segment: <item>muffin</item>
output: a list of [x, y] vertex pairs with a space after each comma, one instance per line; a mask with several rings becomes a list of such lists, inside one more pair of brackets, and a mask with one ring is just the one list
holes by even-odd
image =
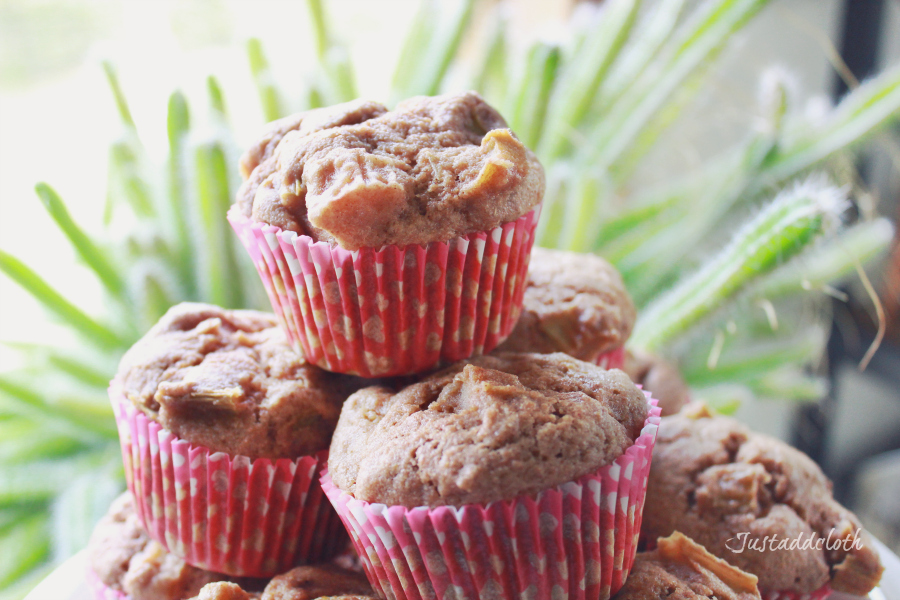
[[260, 273], [278, 317], [295, 346], [315, 365], [334, 371], [372, 377], [411, 374], [492, 349], [509, 334], [519, 315], [528, 261], [544, 189], [544, 172], [534, 154], [514, 136], [501, 116], [474, 92], [408, 99], [391, 111], [377, 103], [361, 100], [306, 112], [277, 121], [241, 158], [242, 185], [228, 217]]
[[360, 390], [346, 401], [332, 442], [328, 473], [322, 485], [351, 534], [373, 587], [382, 596], [400, 598], [442, 598], [452, 588], [465, 597], [519, 598], [522, 594], [541, 598], [568, 593], [570, 598], [608, 598], [622, 583], [633, 558], [658, 410], [621, 370], [606, 370], [563, 354], [497, 353], [462, 361], [398, 391], [377, 386]]
[[643, 389], [649, 391], [659, 402], [662, 417], [672, 415], [680, 411], [690, 400], [690, 392], [688, 386], [675, 366], [667, 361], [657, 356], [646, 352], [626, 350], [624, 354], [624, 363], [621, 367], [637, 385], [641, 385]]
[[707, 552], [702, 546], [677, 531], [667, 538], [659, 538], [655, 550], [636, 554], [632, 571], [621, 590], [615, 595], [615, 600], [687, 600], [691, 599], [728, 600], [760, 600], [756, 577], [737, 568]]
[[113, 600], [124, 597], [134, 600], [186, 600], [198, 594], [202, 587], [208, 583], [228, 579], [226, 575], [218, 574], [193, 567], [174, 555], [167, 553], [161, 545], [149, 537], [143, 528], [135, 511], [131, 495], [128, 491], [114, 501], [108, 512], [96, 526], [88, 545], [88, 578], [98, 600]]
[[702, 405], [690, 405], [678, 414], [662, 420], [652, 463], [642, 536], [650, 541], [678, 530], [705, 546], [710, 552], [757, 576], [763, 596], [825, 596], [829, 589], [863, 596], [877, 585], [883, 570], [876, 551], [855, 516], [833, 499], [830, 482], [808, 456], [776, 439], [750, 431], [732, 419], [713, 415]]
[[97, 600], [185, 600], [196, 597], [206, 600], [247, 600], [251, 598], [269, 600], [310, 600], [327, 597], [366, 600], [373, 599], [371, 589], [363, 573], [328, 563], [294, 568], [267, 581], [263, 579], [236, 578], [196, 568], [170, 553], [145, 533], [135, 512], [130, 493], [126, 492], [113, 503], [107, 514], [97, 525], [88, 546], [88, 579]]
[[285, 571], [296, 563], [328, 559], [342, 537], [340, 523], [317, 484], [343, 401], [359, 384], [353, 379], [313, 367], [292, 350], [272, 315], [255, 311], [227, 310], [210, 305], [185, 303], [174, 307], [124, 355], [109, 392], [117, 416], [128, 485], [135, 497], [137, 511], [148, 533], [172, 553], [201, 568], [234, 575], [264, 577]]
[[246, 590], [236, 583], [224, 582], [210, 583], [203, 587], [196, 600], [375, 600], [379, 600], [374, 594], [364, 575], [330, 564], [322, 565], [297, 567], [283, 574], [273, 577], [261, 594]]
[[581, 360], [597, 363], [607, 368], [621, 368], [623, 347], [631, 333], [636, 317], [635, 308], [618, 272], [611, 264], [596, 255], [544, 249], [537, 247], [533, 249], [523, 301], [522, 315], [508, 338], [497, 348], [502, 351], [547, 353], [563, 352]]

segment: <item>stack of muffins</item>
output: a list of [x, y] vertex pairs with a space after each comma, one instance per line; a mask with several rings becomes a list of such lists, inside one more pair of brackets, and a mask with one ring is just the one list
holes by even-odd
[[[655, 549], [637, 555], [642, 519], [668, 502], [644, 508], [661, 408], [636, 382], [665, 391], [667, 412], [675, 413], [686, 400], [686, 388], [663, 362], [623, 351], [636, 314], [617, 272], [599, 257], [532, 248], [544, 185], [543, 168], [477, 93], [408, 99], [391, 112], [377, 103], [358, 101], [277, 120], [240, 161], [244, 183], [228, 217], [261, 275], [275, 314], [191, 304], [176, 305], [125, 356], [109, 390], [117, 418], [129, 490], [98, 526], [90, 547], [90, 579], [99, 599], [310, 600], [329, 597], [405, 599], [548, 599], [653, 598], [661, 596], [759, 598], [755, 564], [730, 565], [718, 546], [702, 536], [702, 523], [687, 533], [707, 546], [660, 526], [646, 545]], [[877, 581], [878, 560], [863, 552], [828, 559], [847, 581]], [[769, 594], [808, 591], [782, 586]], [[722, 485], [723, 504], [734, 490]]]

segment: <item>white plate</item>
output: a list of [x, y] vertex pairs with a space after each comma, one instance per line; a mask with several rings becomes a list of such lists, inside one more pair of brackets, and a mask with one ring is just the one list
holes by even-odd
[[[86, 568], [86, 551], [82, 550], [61, 565], [29, 593], [25, 600], [93, 600], [91, 592], [85, 578]], [[875, 540], [885, 570], [880, 586], [869, 595], [870, 600], [900, 600], [900, 559], [881, 543]], [[828, 600], [852, 600], [856, 597], [835, 593]]]

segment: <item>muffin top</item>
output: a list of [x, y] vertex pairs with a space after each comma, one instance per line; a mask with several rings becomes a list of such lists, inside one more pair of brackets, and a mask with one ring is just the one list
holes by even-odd
[[414, 97], [398, 104], [392, 112], [376, 102], [360, 100], [297, 114], [271, 123], [268, 132], [241, 157], [240, 168], [245, 181], [237, 195], [237, 207], [246, 217], [349, 249], [446, 241], [467, 233], [486, 230], [519, 218], [541, 201], [544, 189], [544, 171], [533, 153], [524, 146], [507, 127], [504, 119], [475, 92], [429, 97]]
[[197, 595], [205, 584], [227, 578], [227, 576], [205, 571], [187, 564], [181, 559], [167, 552], [162, 545], [153, 540], [146, 534], [134, 509], [131, 495], [126, 492], [114, 501], [108, 512], [96, 526], [88, 546], [88, 565], [105, 586], [126, 594], [133, 600], [185, 600]]
[[330, 373], [309, 364], [291, 348], [273, 315], [256, 311], [228, 310], [205, 304], [184, 303], [171, 308], [154, 327], [124, 355], [113, 383], [130, 401], [161, 425], [183, 439], [218, 451], [255, 458], [291, 458], [311, 454], [327, 448], [344, 399], [359, 385], [355, 378]]
[[690, 400], [690, 392], [688, 386], [675, 366], [658, 356], [641, 351], [626, 350], [623, 369], [636, 384], [641, 385], [643, 390], [649, 391], [658, 401], [662, 416], [672, 415], [680, 411]]
[[249, 600], [257, 598], [261, 600], [377, 600], [365, 576], [361, 573], [328, 564], [311, 566], [300, 566], [271, 579], [261, 594], [245, 590], [238, 584], [225, 582], [211, 583], [204, 586], [200, 592], [197, 600]]
[[[757, 576], [761, 591], [811, 592], [829, 582], [833, 589], [855, 595], [865, 595], [878, 583], [882, 570], [877, 554], [856, 517], [833, 499], [830, 483], [812, 459], [777, 439], [751, 432], [732, 419], [713, 415], [702, 405], [690, 405], [676, 415], [663, 418], [658, 433], [652, 463], [641, 534], [651, 540], [679, 530], [705, 546], [712, 553]], [[787, 540], [784, 546], [763, 541], [767, 539]], [[787, 546], [794, 540], [800, 540], [795, 547]]]
[[346, 401], [331, 445], [329, 471], [335, 485], [360, 500], [410, 507], [488, 503], [542, 491], [591, 473], [620, 456], [640, 433], [649, 410], [644, 395], [620, 370], [609, 371], [561, 353], [547, 355], [500, 353], [461, 361], [397, 392], [378, 385], [358, 391]]
[[702, 546], [677, 531], [667, 538], [660, 538], [654, 551], [637, 554], [630, 574], [624, 585], [616, 595], [614, 600], [650, 600], [656, 598], [663, 600], [713, 599], [718, 600], [751, 600], [760, 598], [756, 577], [743, 571], [712, 555]]
[[630, 335], [636, 318], [635, 308], [619, 274], [613, 266], [598, 256], [535, 247], [532, 252], [521, 316], [511, 334], [498, 348], [503, 351], [550, 353], [563, 352], [582, 360], [593, 362], [602, 354], [622, 346]]

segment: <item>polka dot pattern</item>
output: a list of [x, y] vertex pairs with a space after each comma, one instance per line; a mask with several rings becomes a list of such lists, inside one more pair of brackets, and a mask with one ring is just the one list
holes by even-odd
[[325, 497], [319, 481], [327, 462], [327, 451], [294, 459], [251, 459], [245, 456], [233, 456], [182, 440], [137, 410], [118, 388], [110, 387], [110, 395], [117, 422], [128, 486], [135, 500], [135, 509], [149, 535], [171, 552], [195, 567], [236, 576], [269, 577], [287, 570], [299, 563], [326, 560], [345, 547], [346, 536], [339, 518]]
[[416, 373], [492, 350], [509, 335], [520, 314], [530, 256], [541, 206], [514, 221], [488, 231], [469, 234], [448, 242], [350, 251], [263, 223], [254, 223], [232, 208], [228, 218], [256, 266], [277, 317], [293, 345], [313, 363], [327, 370], [367, 377], [377, 377]]
[[322, 479], [322, 487], [348, 529], [373, 588], [384, 598], [401, 600], [558, 599], [576, 600], [608, 598], [621, 587], [632, 566], [640, 527], [652, 452], [660, 419], [656, 400], [645, 393], [651, 409], [640, 437], [617, 460], [594, 473], [533, 496], [524, 496], [508, 501], [460, 507], [410, 508], [362, 502], [335, 487], [326, 472]]

